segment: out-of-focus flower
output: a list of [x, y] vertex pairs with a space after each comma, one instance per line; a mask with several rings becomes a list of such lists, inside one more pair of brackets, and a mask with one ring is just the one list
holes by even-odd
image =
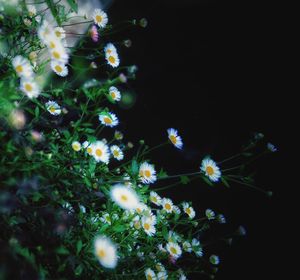
[[118, 258], [117, 255], [117, 250], [115, 245], [108, 237], [104, 236], [100, 236], [95, 239], [94, 246], [95, 254], [99, 261], [101, 265], [107, 268], [111, 269], [116, 267]]

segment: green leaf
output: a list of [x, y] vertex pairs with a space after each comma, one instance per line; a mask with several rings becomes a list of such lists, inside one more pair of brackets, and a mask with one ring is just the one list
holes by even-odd
[[76, 0], [67, 0], [68, 3], [73, 11], [77, 13], [78, 11], [78, 4]]
[[134, 176], [135, 175], [138, 173], [138, 169], [139, 169], [137, 161], [134, 159], [133, 158], [131, 165], [131, 170]]
[[40, 107], [36, 106], [35, 111], [35, 117], [38, 118], [39, 116], [40, 110], [39, 112], [39, 108]]
[[81, 240], [79, 240], [76, 245], [76, 250], [77, 256], [79, 254], [83, 246], [83, 244]]
[[70, 254], [69, 250], [62, 246], [60, 248], [59, 246], [56, 250], [56, 252], [57, 254], [66, 255]]
[[58, 15], [58, 11], [53, 1], [51, 0], [46, 0], [46, 2], [53, 16], [57, 22], [59, 26], [61, 25], [61, 21]]
[[161, 169], [158, 175], [158, 178], [163, 178], [168, 177], [167, 173], [162, 169]]
[[202, 177], [202, 178], [205, 182], [206, 183], [211, 186], [215, 186], [214, 185], [207, 177], [203, 176]]
[[125, 225], [121, 225], [119, 224], [120, 225], [116, 225], [113, 227], [113, 231], [117, 232], [121, 232], [125, 230], [126, 228], [126, 226]]
[[75, 274], [76, 276], [80, 276], [82, 273], [83, 269], [83, 265], [81, 263], [80, 266], [79, 264], [75, 270]]
[[190, 181], [189, 177], [185, 176], [180, 176], [180, 179], [181, 183], [185, 185], [189, 183]]
[[221, 179], [222, 183], [227, 187], [230, 188], [230, 186], [228, 182], [224, 176], [222, 176]]

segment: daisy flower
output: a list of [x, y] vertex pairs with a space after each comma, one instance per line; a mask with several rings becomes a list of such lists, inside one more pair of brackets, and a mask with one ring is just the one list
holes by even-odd
[[192, 241], [192, 248], [194, 252], [197, 255], [195, 256], [202, 257], [203, 255], [203, 250], [200, 244], [199, 240], [198, 240], [195, 238], [193, 238]]
[[111, 198], [117, 205], [126, 210], [136, 209], [139, 203], [139, 200], [137, 195], [134, 190], [125, 186], [121, 184], [117, 184], [112, 188], [110, 193], [111, 197]]
[[144, 216], [141, 220], [142, 226], [144, 230], [147, 235], [152, 236], [154, 235], [156, 231], [155, 226], [155, 224], [151, 218]]
[[85, 141], [82, 143], [82, 147], [85, 149], [91, 144], [87, 141]]
[[166, 272], [166, 270], [164, 266], [160, 263], [156, 263], [155, 266], [156, 270], [159, 272]]
[[176, 148], [181, 149], [182, 149], [183, 143], [181, 138], [178, 134], [178, 131], [176, 129], [172, 128], [171, 128], [167, 130], [168, 134], [168, 137], [171, 142]]
[[168, 213], [172, 213], [173, 209], [173, 204], [172, 200], [167, 198], [163, 198], [161, 204], [164, 210]]
[[156, 176], [156, 172], [153, 165], [149, 164], [146, 162], [145, 162], [141, 164], [139, 170], [139, 175], [140, 179], [144, 184], [148, 184], [153, 183], [155, 182], [157, 178]]
[[69, 56], [64, 47], [61, 44], [56, 47], [50, 50], [50, 54], [52, 59], [57, 61], [63, 64], [67, 64], [68, 60], [69, 60]]
[[112, 43], [108, 43], [105, 47], [104, 49], [105, 55], [106, 56], [107, 56], [113, 53], [117, 53], [117, 49], [116, 48]]
[[101, 237], [97, 237], [94, 243], [94, 250], [95, 254], [99, 261], [101, 265], [107, 268], [115, 268], [117, 264], [117, 251], [116, 247], [109, 238], [104, 236], [99, 236]]
[[112, 127], [117, 126], [119, 122], [118, 119], [115, 114], [111, 113], [103, 112], [99, 114], [99, 119], [102, 124], [106, 126]]
[[160, 280], [165, 280], [169, 277], [168, 276], [166, 271], [162, 271], [157, 274], [157, 279]]
[[174, 205], [173, 207], [173, 211], [174, 213], [179, 215], [181, 212], [180, 208], [178, 206]]
[[61, 108], [56, 102], [52, 101], [48, 101], [45, 105], [47, 110], [48, 110], [50, 114], [54, 115], [58, 115], [61, 114]]
[[47, 45], [48, 41], [47, 40], [48, 36], [53, 33], [53, 29], [45, 19], [42, 24], [38, 29], [38, 35], [43, 44]]
[[57, 39], [61, 40], [65, 38], [66, 37], [66, 33], [64, 29], [61, 27], [57, 27], [55, 28], [54, 29], [54, 35], [55, 35]]
[[144, 211], [148, 211], [149, 210], [147, 205], [143, 203], [139, 203], [136, 208], [135, 211], [139, 214], [141, 215]]
[[220, 262], [220, 261], [219, 257], [215, 255], [211, 255], [209, 259], [212, 264], [214, 265], [218, 265]]
[[114, 134], [115, 139], [120, 141], [121, 140], [122, 140], [124, 136], [122, 132], [116, 130]]
[[107, 61], [108, 64], [114, 68], [119, 66], [120, 62], [120, 60], [117, 52], [109, 52], [109, 49], [108, 52], [105, 52], [105, 57]]
[[93, 13], [92, 17], [95, 23], [96, 24], [100, 27], [103, 28], [107, 25], [108, 21], [108, 18], [106, 13], [100, 9], [95, 9], [94, 13]]
[[177, 259], [181, 256], [182, 252], [181, 248], [177, 243], [169, 242], [168, 242], [166, 246], [166, 248], [169, 253], [173, 258]]
[[148, 268], [145, 270], [145, 275], [147, 280], [157, 280], [156, 274], [155, 273], [152, 269]]
[[112, 86], [109, 89], [109, 95], [113, 101], [120, 101], [121, 99], [121, 94], [120, 92], [116, 87]]
[[95, 147], [94, 143], [89, 143], [87, 147], [86, 148], [86, 152], [91, 156], [93, 156], [94, 151], [94, 147]]
[[214, 211], [210, 209], [206, 209], [205, 214], [208, 220], [214, 220], [215, 218], [215, 212]]
[[150, 192], [150, 196], [149, 198], [151, 202], [159, 206], [161, 203], [162, 198], [161, 200], [161, 198], [156, 192], [152, 191]]
[[71, 147], [72, 145], [72, 149], [77, 152], [81, 150], [81, 146], [80, 142], [76, 141], [73, 141]]
[[50, 34], [45, 37], [45, 43], [48, 48], [51, 49], [61, 48], [62, 46], [60, 39], [58, 39], [55, 35], [54, 31], [52, 30]]
[[111, 225], [111, 219], [109, 214], [107, 213], [105, 213], [105, 215], [104, 213], [100, 219], [100, 221], [104, 222], [102, 223], [106, 223], [110, 225]]
[[[94, 158], [97, 162], [101, 162], [100, 161], [106, 164], [110, 163], [109, 162], [109, 147], [102, 141], [97, 141], [93, 144], [92, 153], [92, 154]], [[89, 152], [88, 150], [87, 148], [87, 152]]]
[[271, 152], [276, 152], [277, 150], [277, 148], [275, 147], [276, 146], [271, 143], [267, 143], [267, 149]]
[[18, 55], [12, 59], [12, 64], [18, 76], [22, 78], [26, 78], [28, 79], [32, 77], [33, 76], [33, 72], [32, 68], [28, 59], [23, 57], [23, 56]]
[[200, 168], [204, 173], [211, 181], [216, 182], [220, 179], [221, 176], [221, 172], [219, 168], [214, 161], [209, 158], [204, 158], [201, 165], [201, 168]]
[[226, 219], [224, 215], [223, 214], [219, 214], [217, 217], [217, 221], [221, 224], [225, 224], [226, 223]]
[[119, 160], [119, 161], [123, 159], [124, 157], [123, 151], [116, 145], [114, 145], [110, 147], [111, 154], [112, 154], [115, 159]]
[[190, 253], [191, 251], [192, 253], [192, 246], [190, 242], [186, 241], [184, 241], [182, 245], [183, 246], [183, 250]]
[[20, 88], [30, 99], [38, 97], [40, 93], [40, 90], [36, 82], [35, 82], [31, 79], [21, 79], [21, 83]]
[[37, 11], [36, 10], [35, 6], [31, 5], [28, 5], [27, 8], [29, 17], [31, 18], [35, 16]]
[[188, 203], [183, 203], [183, 209], [185, 213], [189, 216], [189, 218], [193, 219], [195, 217], [195, 213], [194, 209], [190, 206], [189, 205]]
[[55, 60], [52, 60], [51, 63], [51, 67], [54, 72], [58, 75], [62, 77], [64, 77], [68, 75], [68, 68], [62, 63]]

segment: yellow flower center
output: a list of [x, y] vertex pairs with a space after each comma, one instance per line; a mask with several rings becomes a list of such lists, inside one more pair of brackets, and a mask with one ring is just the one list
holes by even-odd
[[151, 229], [150, 228], [150, 225], [147, 223], [144, 224], [144, 229], [147, 230]]
[[110, 94], [113, 100], [114, 99], [116, 98], [116, 93], [115, 92], [111, 92]]
[[153, 196], [150, 197], [152, 198], [150, 198], [152, 202], [157, 202], [157, 198]]
[[49, 108], [50, 112], [54, 113], [56, 110], [54, 106], [52, 106]]
[[61, 32], [57, 30], [58, 31], [55, 31], [56, 36], [59, 38], [61, 37]]
[[101, 23], [103, 19], [101, 15], [96, 15], [96, 17], [95, 18], [97, 23]]
[[59, 52], [55, 51], [52, 53], [52, 54], [54, 58], [58, 60], [59, 58], [60, 60], [61, 56]]
[[112, 122], [111, 118], [107, 117], [104, 117], [104, 122], [107, 124], [112, 124]]
[[97, 251], [97, 254], [99, 258], [104, 258], [106, 254], [104, 250], [102, 249], [101, 249]]
[[206, 169], [207, 174], [210, 176], [214, 174], [214, 170], [211, 166], [207, 166]]
[[144, 176], [149, 178], [150, 176], [151, 178], [151, 172], [149, 170], [145, 170], [144, 172]]
[[109, 56], [109, 58], [108, 59], [111, 64], [113, 64], [117, 61], [116, 60], [114, 56]]
[[79, 151], [80, 149], [79, 145], [77, 144], [73, 144], [73, 148], [75, 151]]
[[16, 68], [16, 72], [20, 73], [23, 72], [23, 68], [22, 65], [18, 65]]
[[177, 255], [177, 251], [176, 248], [172, 247], [170, 247], [170, 249], [171, 253], [175, 255], [176, 253]]
[[137, 221], [135, 222], [134, 223], [134, 227], [137, 229], [141, 228], [140, 227], [140, 223]]
[[63, 69], [60, 65], [56, 65], [55, 68], [56, 71], [60, 73], [61, 71], [62, 73]]
[[177, 143], [177, 140], [176, 136], [172, 135], [171, 134], [169, 138], [172, 143], [175, 144]]
[[87, 148], [87, 153], [90, 154], [92, 153], [92, 148], [90, 147]]
[[153, 280], [152, 276], [148, 274], [147, 276], [147, 280]]
[[120, 155], [118, 151], [116, 149], [113, 153], [115, 157], [118, 157]]
[[186, 212], [189, 216], [191, 214], [191, 210], [192, 209], [188, 208], [187, 207]]
[[121, 200], [125, 202], [128, 200], [127, 196], [123, 194], [122, 196], [121, 194]]
[[171, 206], [168, 202], [167, 204], [166, 202], [165, 207], [167, 210], [171, 210]]
[[53, 41], [51, 43], [50, 41], [49, 47], [53, 49], [54, 49], [56, 45], [55, 44]]
[[101, 157], [103, 153], [101, 149], [96, 149], [96, 152], [95, 152], [98, 157]]
[[25, 90], [29, 92], [31, 92], [33, 89], [32, 85], [27, 83], [26, 85], [25, 83]]

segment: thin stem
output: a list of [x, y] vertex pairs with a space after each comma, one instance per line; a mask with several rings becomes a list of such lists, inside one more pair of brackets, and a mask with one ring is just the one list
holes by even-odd
[[254, 185], [247, 183], [234, 179], [230, 177], [228, 177], [228, 181], [229, 180], [233, 182], [241, 184], [247, 186], [256, 190], [264, 193], [264, 194], [268, 195], [268, 191], [266, 191]]

